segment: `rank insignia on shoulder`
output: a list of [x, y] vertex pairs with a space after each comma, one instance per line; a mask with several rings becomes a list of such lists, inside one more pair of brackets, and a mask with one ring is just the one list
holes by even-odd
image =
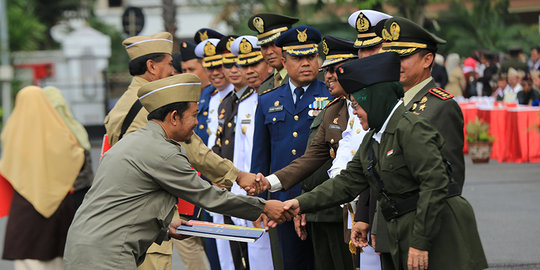
[[424, 98], [423, 96], [420, 102], [420, 103], [424, 103], [428, 101], [426, 100], [428, 100], [426, 96], [424, 96]]
[[213, 96], [218, 93], [218, 90], [216, 89], [217, 90], [213, 90], [215, 91], [211, 93], [211, 96]]
[[265, 94], [274, 90], [278, 88], [277, 87], [275, 88], [270, 88], [266, 90], [265, 90], [261, 93], [262, 94], [260, 95]]
[[432, 88], [429, 90], [429, 94], [430, 93], [439, 98], [439, 99], [446, 100], [454, 97], [454, 95], [441, 88], [439, 88], [435, 87], [437, 88]]
[[416, 110], [417, 106], [418, 106], [417, 103], [413, 103], [412, 107], [411, 108], [412, 111]]

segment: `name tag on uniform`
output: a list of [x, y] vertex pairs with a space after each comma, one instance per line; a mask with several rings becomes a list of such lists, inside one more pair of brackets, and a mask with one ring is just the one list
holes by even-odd
[[241, 122], [241, 124], [250, 124], [251, 123], [251, 119], [243, 119]]
[[340, 130], [341, 129], [339, 125], [331, 124], [329, 125], [329, 129], [336, 129]]
[[270, 107], [268, 111], [269, 113], [282, 111], [283, 109], [283, 105], [279, 105], [279, 106]]

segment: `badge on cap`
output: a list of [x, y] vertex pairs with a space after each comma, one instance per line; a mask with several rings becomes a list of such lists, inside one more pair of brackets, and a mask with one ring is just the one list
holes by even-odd
[[204, 52], [206, 56], [211, 56], [216, 54], [216, 49], [214, 45], [211, 42], [207, 42], [204, 48]]
[[250, 53], [252, 51], [252, 47], [253, 48], [251, 44], [248, 40], [244, 38], [241, 42], [239, 46], [240, 52], [240, 53], [245, 54]]
[[226, 49], [229, 51], [231, 51], [231, 45], [232, 43], [235, 39], [235, 37], [229, 37], [229, 38], [226, 44]]
[[263, 19], [259, 17], [255, 17], [253, 20], [253, 24], [255, 28], [256, 28], [259, 33], [263, 33], [264, 31], [264, 23]]
[[299, 42], [304, 42], [306, 41], [308, 37], [306, 31], [307, 33], [307, 29], [307, 28], [303, 30], [305, 31], [299, 31], [299, 29], [295, 30], [298, 32], [297, 38]]
[[322, 44], [323, 52], [325, 55], [328, 55], [329, 51], [328, 44], [327, 46], [326, 40], [323, 40]]
[[183, 42], [182, 45], [183, 48], [187, 48], [187, 43], [185, 42]]
[[203, 41], [208, 39], [209, 38], [208, 35], [207, 31], [203, 31], [205, 32], [199, 32], [200, 40]]
[[358, 16], [356, 23], [356, 27], [358, 32], [365, 32], [369, 30], [370, 24], [369, 20], [365, 17], [363, 13], [360, 13]]

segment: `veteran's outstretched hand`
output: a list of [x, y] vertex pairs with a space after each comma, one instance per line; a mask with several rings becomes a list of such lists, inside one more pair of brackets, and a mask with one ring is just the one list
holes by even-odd
[[355, 223], [354, 223], [351, 229], [351, 240], [354, 245], [361, 248], [368, 246], [367, 233], [369, 229], [369, 224], [364, 222], [357, 222]]

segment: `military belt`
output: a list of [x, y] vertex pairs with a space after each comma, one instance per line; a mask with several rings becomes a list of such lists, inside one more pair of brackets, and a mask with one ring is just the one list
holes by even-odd
[[[390, 206], [381, 209], [381, 212], [384, 217], [386, 221], [390, 221], [408, 213], [416, 210], [417, 206], [417, 202], [419, 198], [419, 193], [416, 194], [398, 202], [393, 202]], [[445, 199], [460, 195], [462, 190], [456, 182], [451, 182], [448, 186], [448, 192]]]

